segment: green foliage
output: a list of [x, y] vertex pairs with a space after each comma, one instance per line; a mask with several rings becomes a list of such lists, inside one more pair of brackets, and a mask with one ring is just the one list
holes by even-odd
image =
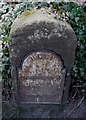
[[52, 12], [56, 14], [56, 13], [60, 15], [60, 19], [64, 21], [67, 21], [72, 27], [75, 32], [76, 36], [77, 36], [78, 46], [77, 48], [75, 61], [71, 74], [72, 75], [73, 83], [74, 84], [86, 85], [86, 73], [85, 75], [86, 67], [86, 15], [83, 8], [72, 2], [65, 3], [61, 2], [61, 3], [52, 2], [49, 4], [46, 2], [33, 2], [35, 3], [27, 2], [22, 2], [24, 3], [14, 4], [7, 4], [7, 3], [1, 6], [0, 11], [0, 19], [1, 17], [0, 24], [1, 32], [0, 37], [1, 35], [1, 39], [3, 42], [3, 52], [2, 61], [3, 65], [2, 76], [2, 81], [5, 88], [8, 86], [9, 86], [8, 92], [9, 91], [11, 91], [11, 74], [10, 76], [11, 66], [9, 60], [9, 49], [8, 45], [9, 37], [10, 28], [15, 18], [19, 15], [24, 11], [27, 10], [32, 10], [35, 6], [37, 9], [43, 6], [50, 7], [52, 8]]
[[65, 16], [64, 15], [65, 19], [67, 17], [69, 18], [65, 21], [69, 22], [69, 23], [72, 27], [77, 37], [78, 44], [76, 54], [75, 63], [72, 69], [72, 72], [71, 73], [73, 81], [72, 80], [73, 84], [84, 85], [86, 85], [86, 73], [85, 75], [86, 67], [86, 13], [84, 11], [83, 7], [78, 6], [78, 5], [73, 2], [65, 3], [61, 2], [63, 3], [59, 3], [59, 5], [55, 2], [53, 3], [52, 4], [53, 8], [58, 10], [62, 15], [64, 12]]
[[86, 67], [86, 14], [84, 12], [83, 8], [79, 7], [78, 5], [73, 3], [70, 3], [66, 5], [64, 10], [67, 10], [69, 12], [69, 16], [70, 18], [69, 22], [71, 25], [77, 37], [78, 44], [77, 49], [75, 62], [72, 72], [72, 78], [74, 79], [74, 83], [81, 84], [81, 85], [85, 85], [86, 83], [86, 73], [85, 75]]

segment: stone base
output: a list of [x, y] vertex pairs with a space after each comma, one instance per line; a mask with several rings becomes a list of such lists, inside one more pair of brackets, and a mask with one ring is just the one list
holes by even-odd
[[18, 118], [58, 118], [59, 113], [61, 112], [62, 108], [61, 107], [63, 106], [57, 105], [49, 105], [51, 104], [45, 105], [39, 105], [35, 104], [37, 105], [25, 105], [23, 106], [22, 104], [19, 110], [19, 114]]

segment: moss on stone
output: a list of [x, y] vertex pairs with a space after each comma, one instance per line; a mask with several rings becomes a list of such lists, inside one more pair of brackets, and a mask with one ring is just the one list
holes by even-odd
[[20, 16], [20, 17], [24, 17], [29, 15], [35, 12], [37, 10], [32, 9], [34, 10], [25, 10]]

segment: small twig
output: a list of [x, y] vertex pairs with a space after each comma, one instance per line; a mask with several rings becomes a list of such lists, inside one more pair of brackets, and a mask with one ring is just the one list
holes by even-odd
[[71, 101], [72, 101], [77, 94], [77, 90], [76, 93], [72, 96], [73, 97], [68, 100]]
[[73, 86], [73, 88], [83, 88], [83, 86], [81, 85], [77, 85]]
[[[76, 92], [71, 99], [69, 99], [68, 103], [70, 103], [67, 109], [66, 110], [66, 111], [70, 109], [70, 107], [74, 101], [75, 96], [77, 95], [77, 90]], [[70, 102], [71, 100], [71, 104]]]
[[76, 109], [80, 106], [84, 99], [84, 95], [82, 98], [75, 108], [68, 114], [67, 114], [66, 118], [68, 116]]

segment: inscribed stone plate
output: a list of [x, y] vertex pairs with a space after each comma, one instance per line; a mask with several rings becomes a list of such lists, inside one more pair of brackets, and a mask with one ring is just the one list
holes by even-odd
[[65, 70], [63, 69], [63, 65], [62, 61], [58, 55], [57, 56], [51, 53], [47, 52], [35, 52], [27, 57], [24, 61], [22, 65], [22, 69], [19, 69], [19, 73], [20, 91], [20, 101], [23, 102], [34, 102], [38, 103], [42, 102], [55, 102], [59, 103], [61, 102], [63, 90], [65, 77]]

